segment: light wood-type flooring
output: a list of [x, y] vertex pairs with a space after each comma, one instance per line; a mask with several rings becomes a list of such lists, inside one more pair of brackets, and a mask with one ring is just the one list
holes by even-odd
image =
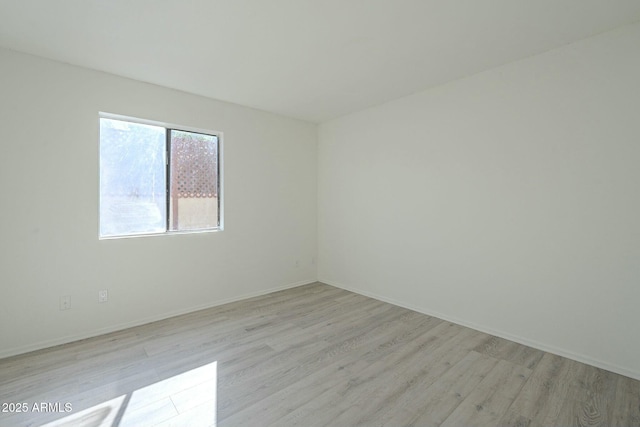
[[1, 427], [33, 426], [303, 426], [640, 426], [640, 381], [635, 380], [412, 311], [323, 284], [316, 283], [197, 312], [61, 346], [0, 360], [0, 402], [8, 412], [0, 412]]

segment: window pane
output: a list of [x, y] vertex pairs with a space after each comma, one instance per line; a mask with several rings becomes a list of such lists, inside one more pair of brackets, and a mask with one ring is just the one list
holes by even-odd
[[218, 217], [218, 170], [217, 166], [218, 148], [218, 138], [215, 136], [183, 131], [171, 130], [170, 145], [170, 169], [171, 173], [170, 194], [169, 225], [170, 230], [179, 231], [217, 228], [219, 224]]
[[162, 232], [166, 231], [166, 168], [165, 151], [166, 137], [165, 129], [161, 127], [101, 118], [100, 123], [100, 236], [110, 236]]

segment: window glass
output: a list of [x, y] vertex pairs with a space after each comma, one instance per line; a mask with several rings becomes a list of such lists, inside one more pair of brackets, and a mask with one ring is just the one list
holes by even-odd
[[218, 227], [218, 160], [218, 137], [211, 135], [175, 130], [170, 130], [170, 194], [169, 229], [173, 231], [208, 229]]
[[100, 236], [109, 236], [154, 233], [166, 231], [166, 173], [165, 146], [166, 136], [165, 128], [161, 127], [104, 118], [100, 118]]
[[213, 134], [168, 128], [164, 126], [108, 117], [100, 117], [100, 237], [114, 237], [190, 231], [215, 230], [221, 228], [220, 197], [220, 136]]

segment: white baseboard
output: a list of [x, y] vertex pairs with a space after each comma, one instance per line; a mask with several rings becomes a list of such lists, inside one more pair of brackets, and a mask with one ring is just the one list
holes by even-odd
[[0, 350], [0, 359], [43, 349], [72, 342], [94, 337], [162, 320], [177, 316], [234, 302], [259, 296], [316, 282], [315, 278], [314, 280], [306, 280], [255, 292], [245, 294], [235, 297], [219, 300], [212, 303], [204, 304], [184, 309], [167, 312], [154, 316], [147, 317], [94, 330], [86, 333], [66, 336], [50, 340], [43, 341], [20, 347]]
[[640, 372], [635, 371], [564, 349], [542, 343], [522, 337], [513, 335], [508, 333], [483, 326], [478, 324], [441, 313], [432, 311], [397, 300], [332, 281], [319, 278], [318, 281], [329, 285], [408, 309], [466, 327], [485, 333], [509, 340], [553, 354], [609, 371], [634, 379], [640, 380]]

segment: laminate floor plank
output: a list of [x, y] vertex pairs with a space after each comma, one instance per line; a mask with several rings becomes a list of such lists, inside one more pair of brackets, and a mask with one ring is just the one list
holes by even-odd
[[264, 320], [260, 323], [261, 327], [256, 327], [257, 323], [237, 325], [232, 328], [226, 328], [224, 333], [210, 331], [208, 327], [202, 328], [199, 334], [192, 334], [185, 336], [181, 335], [177, 335], [170, 339], [163, 340], [163, 342], [154, 341], [150, 344], [143, 346], [148, 357], [155, 357], [170, 356], [184, 352], [190, 352], [195, 355], [201, 350], [225, 349], [231, 346], [240, 346], [263, 341], [265, 336], [271, 333], [275, 335], [285, 335], [296, 327], [288, 323], [278, 323], [276, 319], [271, 319], [272, 325], [269, 329]]
[[522, 388], [531, 373], [531, 370], [504, 360], [499, 360], [496, 365], [478, 385], [441, 425], [445, 427], [454, 426], [498, 425], [499, 421], [504, 415]]
[[614, 417], [611, 410], [611, 404], [614, 400], [618, 377], [614, 374], [598, 368], [575, 362], [570, 364], [575, 373], [569, 386], [569, 396], [565, 401], [555, 422], [567, 426], [608, 426], [612, 423], [610, 418]]
[[[133, 328], [0, 360], [0, 403], [6, 404], [6, 412], [0, 412], [0, 427], [122, 426], [201, 426], [205, 427], [260, 426], [521, 426], [640, 426], [640, 381], [606, 371], [318, 282], [174, 317]], [[16, 412], [16, 404], [26, 403], [28, 412]]]
[[427, 387], [416, 385], [409, 388], [395, 404], [393, 408], [386, 406], [379, 410], [372, 425], [379, 426], [439, 426], [475, 388], [494, 367], [498, 363], [498, 359], [471, 351], [467, 355], [433, 383]]
[[562, 357], [546, 353], [542, 358], [499, 424], [503, 426], [521, 426], [525, 420], [531, 426], [542, 426], [545, 421], [557, 419], [563, 403], [569, 396], [568, 384], [572, 381], [569, 369], [569, 360]]
[[[415, 361], [420, 355], [437, 349], [440, 344], [459, 334], [461, 327], [441, 322], [439, 324], [414, 337], [405, 335], [406, 342], [397, 341], [392, 335], [387, 341], [370, 347], [356, 359], [363, 363], [356, 365], [357, 369], [352, 366], [347, 365], [347, 371], [350, 375], [347, 381], [339, 383], [312, 399], [307, 396], [307, 403], [294, 408], [284, 417], [278, 421], [275, 425], [295, 425], [300, 424], [321, 425], [334, 421], [341, 413], [350, 408], [353, 404], [345, 404], [347, 399], [352, 398], [363, 390], [372, 389], [371, 383], [380, 379], [380, 373], [390, 370], [397, 374], [396, 366], [404, 366], [411, 361]], [[396, 341], [395, 345], [390, 345], [392, 341]], [[370, 392], [365, 398], [371, 398]], [[421, 331], [417, 327], [413, 331]]]
[[[431, 331], [444, 322], [437, 319], [425, 316], [407, 324], [397, 323], [403, 329], [395, 333], [390, 333], [387, 338], [362, 349], [358, 349], [346, 360], [339, 359], [330, 363], [308, 375], [251, 406], [223, 420], [221, 425], [256, 425], [260, 423], [278, 423], [285, 426], [287, 421], [280, 420], [289, 414], [292, 423], [303, 418], [318, 407], [323, 398], [330, 399], [336, 392], [335, 387], [349, 387], [351, 378], [356, 377], [363, 369], [369, 369], [373, 372], [382, 368], [386, 365], [393, 366], [398, 358], [403, 357], [403, 353], [422, 346], [426, 342], [432, 341], [438, 337], [440, 333]], [[313, 394], [309, 394], [309, 390], [314, 390]]]
[[218, 415], [221, 420], [233, 412], [242, 409], [247, 403], [252, 404], [270, 395], [269, 389], [278, 389], [289, 385], [305, 377], [333, 361], [347, 358], [356, 352], [369, 349], [388, 339], [388, 336], [394, 332], [389, 325], [407, 313], [387, 311], [366, 323], [360, 324], [360, 334], [353, 334], [353, 330], [349, 328], [351, 335], [347, 335], [343, 340], [334, 344], [321, 343], [321, 350], [304, 354], [285, 364], [275, 364], [268, 360], [256, 372], [257, 376], [245, 377], [250, 384], [235, 384], [228, 388], [221, 387], [221, 395], [224, 401], [220, 402]]
[[[212, 399], [196, 407], [160, 423], [153, 426], [155, 427], [217, 427], [220, 425], [217, 421], [217, 401]], [[256, 426], [260, 426], [262, 424], [255, 424]]]
[[480, 353], [517, 364], [521, 365], [532, 370], [543, 356], [544, 352], [521, 344], [498, 337], [490, 336], [487, 340], [475, 348], [474, 350]]
[[359, 298], [350, 298], [344, 299], [339, 303], [334, 302], [329, 309], [318, 312], [306, 313], [302, 316], [291, 319], [295, 325], [303, 329], [315, 326], [320, 323], [325, 324], [329, 323], [338, 325], [342, 324], [341, 320], [350, 317], [354, 317], [358, 314], [365, 317], [370, 309], [372, 314], [384, 310], [384, 303], [379, 301], [370, 299], [364, 302]]
[[[406, 364], [399, 363], [391, 368], [380, 369], [381, 373], [373, 379], [369, 378], [365, 393], [360, 390], [349, 390], [349, 400], [354, 400], [353, 404], [336, 418], [337, 425], [375, 425], [382, 424], [390, 412], [395, 412], [400, 409], [413, 413], [417, 412], [419, 405], [411, 407], [406, 404], [409, 396], [419, 395], [424, 396], [425, 391], [440, 378], [448, 373], [454, 366], [468, 355], [471, 348], [483, 339], [483, 335], [465, 328], [461, 328], [457, 325], [449, 324], [449, 332], [454, 332], [453, 336], [449, 335], [443, 335], [437, 345], [430, 348], [422, 348], [417, 352], [418, 360], [408, 360]], [[333, 421], [328, 421], [322, 425], [331, 425]]]
[[610, 422], [612, 427], [621, 427], [625, 426], [636, 427], [640, 427], [640, 386], [637, 381], [619, 375], [614, 404], [612, 406]]

